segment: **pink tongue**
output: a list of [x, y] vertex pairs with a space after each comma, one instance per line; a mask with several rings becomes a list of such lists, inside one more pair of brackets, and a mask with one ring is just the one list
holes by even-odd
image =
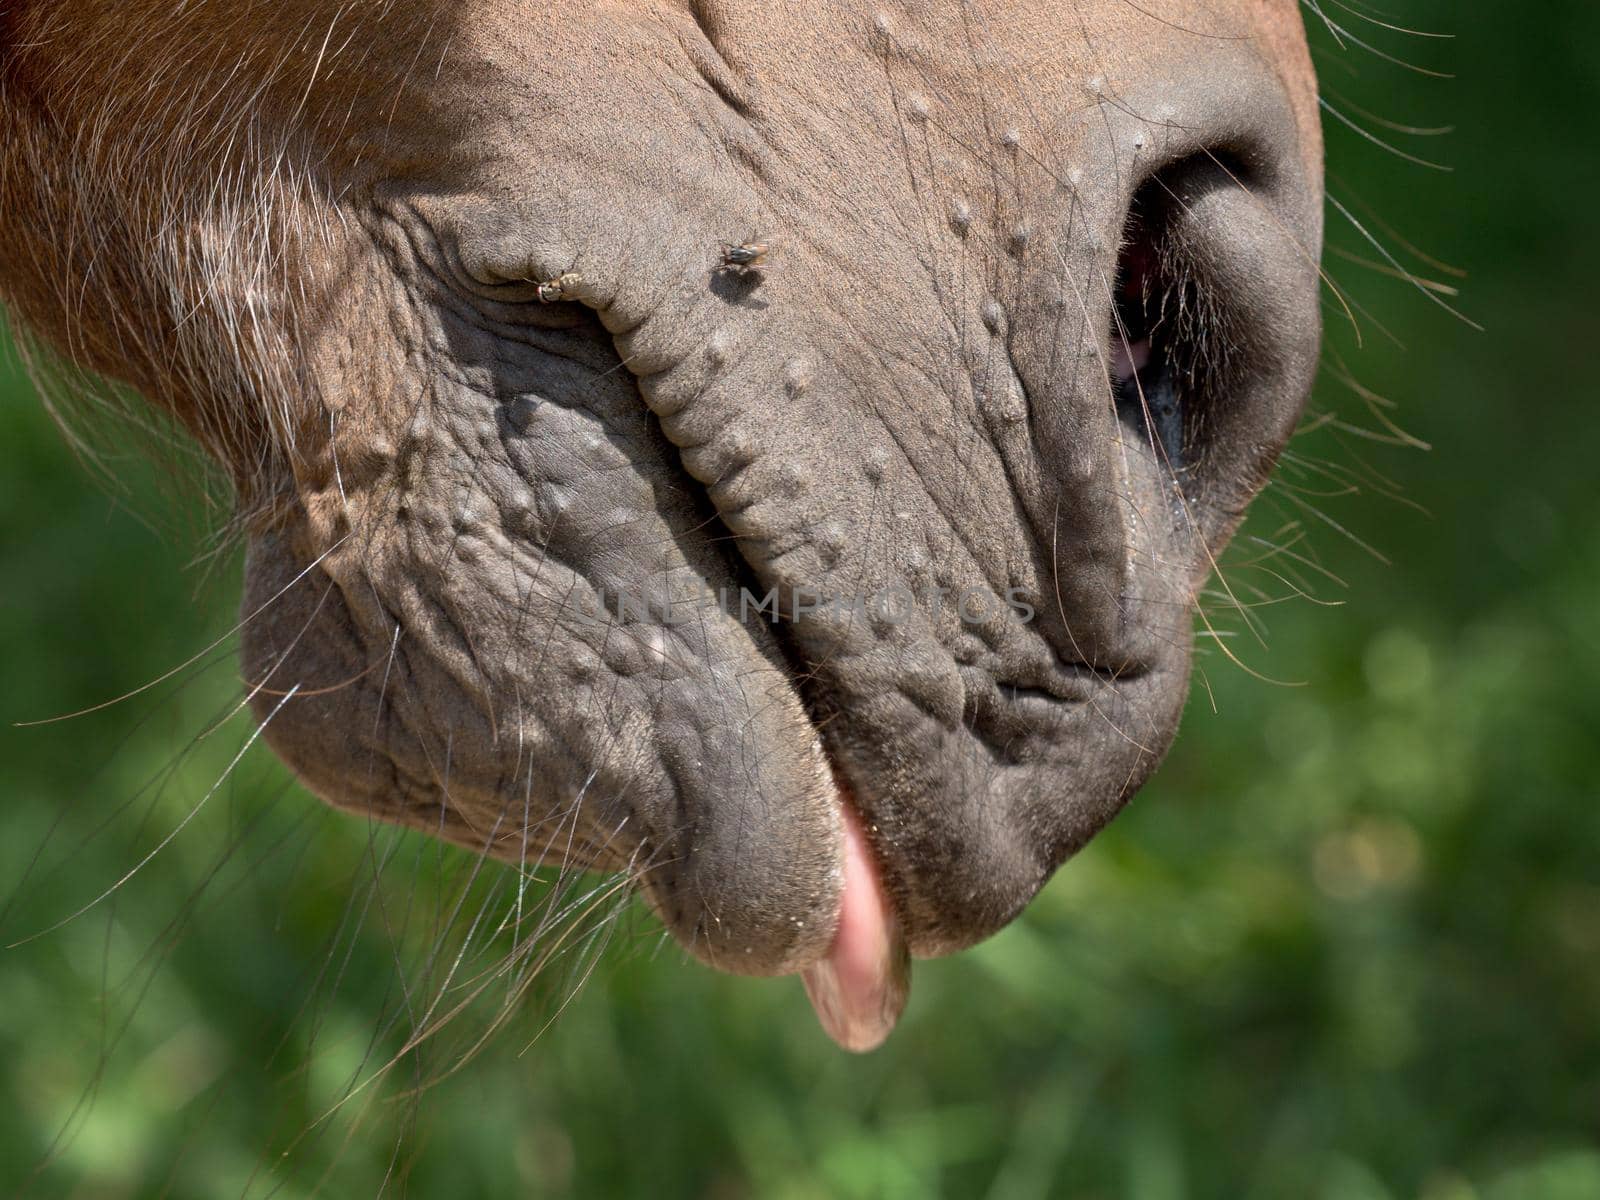
[[878, 1047], [893, 1029], [905, 1005], [909, 989], [909, 955], [879, 881], [877, 869], [855, 812], [847, 803], [842, 805], [844, 824], [843, 883], [837, 932], [827, 955], [801, 973], [805, 988], [824, 1030], [844, 1049], [864, 1053]]

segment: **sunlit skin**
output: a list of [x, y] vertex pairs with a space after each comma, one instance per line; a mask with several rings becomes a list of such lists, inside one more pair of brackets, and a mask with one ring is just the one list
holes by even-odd
[[[1322, 174], [1315, 86], [1295, 3], [1043, 3], [388, 3], [23, 0], [0, 9], [0, 300], [50, 354], [132, 387], [184, 425], [232, 481], [248, 553], [242, 666], [264, 739], [322, 800], [509, 860], [625, 872], [683, 946], [717, 968], [752, 974], [802, 973], [829, 1033], [852, 1050], [881, 1042], [904, 1003], [909, 956], [954, 952], [1002, 928], [1149, 776], [1172, 740], [1187, 688], [1193, 598], [1295, 424], [1317, 359]], [[775, 617], [692, 600], [728, 591], [784, 596]], [[903, 593], [911, 606], [893, 619], [858, 601]]]

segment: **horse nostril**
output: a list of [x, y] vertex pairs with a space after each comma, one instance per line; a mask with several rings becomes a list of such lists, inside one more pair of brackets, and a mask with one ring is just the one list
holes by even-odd
[[1263, 480], [1303, 406], [1315, 361], [1319, 329], [1316, 247], [1299, 226], [1301, 192], [1284, 172], [1260, 166], [1253, 156], [1206, 148], [1171, 163], [1150, 175], [1134, 192], [1124, 222], [1112, 297], [1107, 363], [1118, 418], [1176, 480], [1186, 495], [1218, 511], [1208, 537], [1219, 535]]
[[1178, 475], [1184, 460], [1184, 392], [1176, 373], [1183, 347], [1179, 342], [1180, 323], [1189, 304], [1180, 266], [1165, 259], [1164, 234], [1159, 198], [1151, 192], [1160, 185], [1153, 179], [1136, 193], [1124, 229], [1117, 270], [1114, 277], [1109, 371], [1119, 419], [1138, 437], [1146, 439], [1168, 470]]

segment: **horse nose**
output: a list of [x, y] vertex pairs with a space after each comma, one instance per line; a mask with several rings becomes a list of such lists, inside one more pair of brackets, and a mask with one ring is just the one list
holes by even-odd
[[[1296, 104], [1276, 76], [1259, 68], [1225, 72], [1227, 88], [1206, 76], [1117, 93], [1073, 131], [1074, 156], [1055, 191], [1056, 254], [1041, 257], [1019, 293], [1028, 309], [1009, 344], [1024, 387], [1035, 398], [1030, 428], [1048, 484], [1031, 516], [1050, 565], [1050, 585], [1035, 626], [1065, 662], [1120, 673], [1139, 669], [1137, 598], [1181, 607], [1265, 478], [1303, 409], [1320, 352], [1321, 173], [1315, 148], [1308, 154]], [[1158, 560], [1174, 568], [1144, 580], [1141, 561]]]

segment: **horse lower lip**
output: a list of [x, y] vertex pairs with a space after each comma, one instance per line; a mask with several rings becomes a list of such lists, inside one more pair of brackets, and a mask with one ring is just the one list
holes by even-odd
[[883, 888], [879, 872], [860, 822], [850, 803], [843, 803], [844, 838], [839, 920], [834, 938], [824, 957], [802, 971], [803, 984], [825, 1032], [844, 1049], [867, 1052], [882, 1044], [897, 1023], [909, 993], [910, 960], [905, 940]]

